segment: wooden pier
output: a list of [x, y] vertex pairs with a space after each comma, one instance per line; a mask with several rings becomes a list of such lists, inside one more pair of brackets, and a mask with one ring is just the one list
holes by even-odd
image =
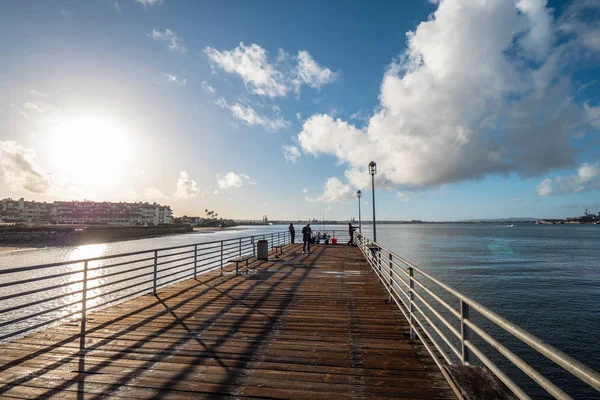
[[85, 337], [81, 338], [79, 320], [0, 345], [0, 398], [37, 399], [99, 399], [103, 398], [168, 399], [264, 398], [273, 399], [348, 399], [353, 398], [438, 399], [457, 398], [421, 343], [410, 339], [407, 323], [386, 301], [386, 294], [358, 249], [345, 246], [314, 246], [310, 255], [302, 255], [300, 245], [287, 245], [279, 258], [250, 263], [250, 272], [241, 274], [213, 272], [160, 289], [156, 296], [145, 295], [89, 315]]

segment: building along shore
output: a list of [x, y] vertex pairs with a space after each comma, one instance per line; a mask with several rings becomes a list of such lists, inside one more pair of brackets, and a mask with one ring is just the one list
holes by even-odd
[[193, 227], [177, 225], [123, 227], [115, 226], [59, 226], [52, 225], [38, 226], [4, 225], [0, 227], [0, 247], [6, 248], [10, 247], [25, 248], [84, 245], [145, 238], [161, 236], [171, 234], [177, 234], [193, 232]]
[[173, 224], [173, 213], [170, 206], [144, 202], [131, 203], [125, 202], [95, 202], [86, 200], [82, 201], [56, 201], [52, 203], [31, 201], [26, 201], [22, 198], [15, 200], [7, 198], [0, 201], [0, 222], [20, 222], [36, 224], [79, 224], [130, 226], [146, 226], [168, 224]]

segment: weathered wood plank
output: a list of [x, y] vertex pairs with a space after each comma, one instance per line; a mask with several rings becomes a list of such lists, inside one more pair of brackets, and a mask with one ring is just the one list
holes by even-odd
[[80, 349], [79, 325], [73, 322], [0, 345], [0, 398], [33, 399], [43, 398], [88, 399], [111, 398], [121, 399], [256, 398], [323, 399], [385, 398], [408, 399], [448, 399], [454, 396], [443, 376], [420, 344], [409, 339], [407, 324], [394, 313], [374, 275], [357, 249], [344, 246], [315, 246], [312, 255], [302, 255], [299, 246], [289, 246], [279, 259], [251, 263], [249, 274], [240, 275], [211, 273], [161, 289], [156, 296], [146, 295], [91, 314], [87, 322], [84, 351]]

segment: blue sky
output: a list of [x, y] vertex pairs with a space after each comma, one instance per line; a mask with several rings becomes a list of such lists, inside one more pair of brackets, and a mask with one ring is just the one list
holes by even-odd
[[171, 205], [177, 215], [200, 215], [206, 207], [233, 218], [309, 218], [321, 214], [341, 220], [357, 216], [356, 189], [363, 189], [365, 210], [370, 208], [370, 178], [365, 169], [371, 158], [378, 163], [377, 218], [443, 220], [510, 217], [561, 217], [581, 214], [586, 206], [600, 212], [600, 178], [598, 130], [600, 126], [600, 4], [592, 2], [549, 2], [533, 0], [473, 2], [467, 0], [383, 2], [376, 8], [370, 2], [192, 1], [162, 0], [53, 1], [4, 1], [0, 6], [0, 196], [49, 201], [71, 199], [154, 201]]

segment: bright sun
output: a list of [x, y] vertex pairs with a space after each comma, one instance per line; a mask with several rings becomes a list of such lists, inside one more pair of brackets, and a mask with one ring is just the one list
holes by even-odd
[[130, 164], [131, 158], [128, 133], [122, 125], [110, 118], [94, 116], [78, 116], [52, 121], [50, 131], [50, 149], [54, 164], [65, 175], [77, 180], [83, 180], [90, 183], [104, 184], [109, 183], [119, 175], [124, 173], [124, 169]]

